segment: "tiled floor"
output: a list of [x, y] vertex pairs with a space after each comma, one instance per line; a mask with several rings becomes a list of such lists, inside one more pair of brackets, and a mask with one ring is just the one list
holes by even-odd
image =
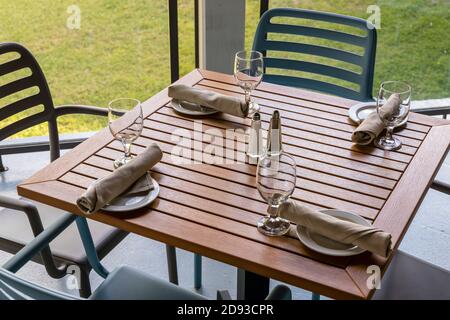
[[[450, 235], [450, 197], [435, 191], [431, 190], [426, 197], [401, 245], [401, 249], [418, 257], [450, 270], [450, 255], [449, 251]], [[167, 270], [164, 244], [134, 235], [130, 235], [104, 259], [104, 265], [110, 269], [122, 264], [130, 265], [167, 280]], [[4, 164], [11, 169], [4, 173], [0, 173], [0, 193], [15, 196], [15, 185], [30, 175], [48, 162], [48, 152], [43, 152], [24, 155], [13, 155], [3, 156]], [[199, 292], [214, 299], [217, 289], [228, 289], [234, 298], [236, 294], [236, 268], [204, 257], [203, 264], [203, 287]], [[76, 290], [68, 290], [66, 283], [67, 279], [56, 280], [48, 277], [43, 267], [34, 263], [29, 263], [17, 273], [23, 277], [48, 287], [71, 293], [77, 294]], [[193, 254], [182, 250], [177, 250], [180, 285], [193, 290]], [[450, 181], [450, 158], [447, 158], [437, 177], [445, 181]], [[298, 288], [293, 288], [294, 299], [310, 299], [310, 293]], [[94, 289], [103, 280], [92, 271], [91, 279]], [[0, 251], [0, 265], [7, 261], [10, 255]], [[275, 285], [276, 281], [271, 281], [271, 285]]]

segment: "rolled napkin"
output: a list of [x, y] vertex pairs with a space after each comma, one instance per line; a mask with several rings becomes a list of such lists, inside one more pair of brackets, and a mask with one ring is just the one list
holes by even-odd
[[203, 106], [209, 107], [219, 111], [240, 117], [246, 117], [248, 114], [248, 105], [242, 100], [238, 98], [220, 94], [210, 91], [193, 88], [189, 86], [179, 84], [170, 86], [169, 85], [168, 92], [169, 97]]
[[153, 143], [144, 151], [127, 164], [122, 166], [103, 178], [91, 184], [88, 188], [77, 200], [77, 207], [86, 214], [93, 214], [120, 195], [125, 194], [131, 194], [151, 190], [153, 186], [147, 173], [153, 166], [161, 160], [162, 156], [162, 152], [158, 145]]
[[299, 225], [303, 226], [312, 232], [345, 244], [352, 244], [369, 251], [382, 256], [387, 257], [392, 249], [391, 246], [391, 235], [377, 228], [360, 225], [352, 222], [342, 220], [331, 216], [316, 210], [314, 210], [298, 204], [294, 201], [290, 200], [280, 205], [279, 212], [281, 217]]
[[[367, 145], [371, 143], [385, 128], [384, 124], [381, 120], [377, 112], [375, 111], [370, 114], [354, 131], [352, 135], [352, 142], [362, 145]], [[401, 102], [400, 96], [397, 94], [392, 94], [384, 105], [381, 109], [381, 115], [384, 119], [388, 119], [393, 113], [397, 112]]]

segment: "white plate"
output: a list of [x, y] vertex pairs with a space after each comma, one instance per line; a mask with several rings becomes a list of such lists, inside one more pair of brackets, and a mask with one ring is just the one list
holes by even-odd
[[153, 189], [147, 192], [140, 194], [135, 194], [116, 198], [112, 202], [101, 209], [102, 210], [107, 212], [120, 213], [128, 212], [142, 208], [148, 205], [154, 201], [157, 197], [159, 193], [160, 189], [158, 182], [151, 177], [151, 181], [153, 185]]
[[[367, 116], [373, 112], [376, 112], [376, 102], [362, 102], [354, 105], [349, 109], [348, 113], [351, 120], [357, 124], [359, 124], [364, 120], [368, 117]], [[398, 125], [395, 127], [399, 127], [405, 125], [408, 119], [406, 117], [404, 121], [403, 121]]]
[[212, 108], [198, 105], [183, 101], [180, 101], [176, 99], [171, 100], [171, 105], [174, 110], [182, 114], [193, 116], [202, 116], [214, 114], [220, 111], [218, 111]]
[[[351, 256], [359, 254], [366, 251], [356, 246], [344, 244], [335, 241], [320, 235], [311, 232], [303, 226], [297, 225], [296, 230], [297, 236], [302, 243], [310, 249], [323, 254], [333, 256]], [[340, 219], [345, 220], [367, 226], [371, 226], [371, 223], [360, 216], [355, 214], [338, 210], [329, 209], [325, 210], [319, 210], [324, 213]]]

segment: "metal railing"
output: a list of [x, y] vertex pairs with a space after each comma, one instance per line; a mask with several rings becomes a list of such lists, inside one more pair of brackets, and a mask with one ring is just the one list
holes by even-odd
[[[170, 59], [171, 81], [172, 83], [179, 79], [179, 52], [178, 23], [178, 0], [168, 0], [169, 19], [170, 51]], [[194, 28], [195, 46], [194, 50], [195, 60], [195, 67], [198, 68], [199, 66], [199, 0], [194, 0]], [[269, 9], [269, 0], [260, 0], [260, 17]]]

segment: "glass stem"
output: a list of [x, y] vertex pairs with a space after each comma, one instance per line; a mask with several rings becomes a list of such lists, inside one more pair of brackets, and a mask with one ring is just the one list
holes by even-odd
[[392, 140], [392, 136], [394, 127], [388, 126], [386, 130], [386, 132], [385, 139], [388, 140]]
[[245, 101], [247, 105], [249, 105], [251, 100], [250, 97], [250, 90], [245, 90]]
[[270, 217], [275, 218], [278, 216], [278, 206], [270, 205], [269, 206], [267, 211], [270, 216]]
[[126, 140], [121, 143], [123, 143], [124, 151], [124, 155], [125, 153], [124, 157], [126, 158], [130, 158], [131, 156], [131, 142], [130, 142]]

